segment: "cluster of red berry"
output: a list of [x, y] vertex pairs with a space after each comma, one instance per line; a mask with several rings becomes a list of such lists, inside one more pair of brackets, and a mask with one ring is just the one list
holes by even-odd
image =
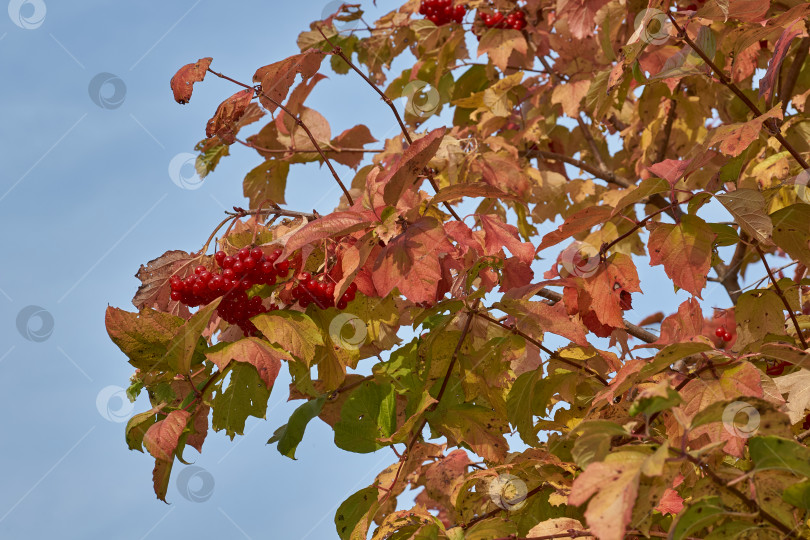
[[715, 330], [715, 335], [723, 341], [729, 342], [734, 338], [722, 325]]
[[468, 9], [462, 5], [453, 6], [453, 0], [422, 0], [420, 4], [419, 13], [426, 16], [426, 18], [438, 26], [448, 24], [452, 22], [461, 23]]
[[526, 27], [525, 13], [521, 10], [516, 10], [505, 16], [502, 12], [497, 11], [492, 15], [485, 13], [481, 13], [481, 19], [485, 26], [491, 28], [510, 28], [516, 30], [521, 30]]
[[329, 307], [336, 307], [341, 310], [346, 308], [349, 302], [353, 301], [358, 287], [352, 282], [336, 304], [334, 300], [335, 288], [335, 283], [328, 281], [326, 274], [321, 274], [313, 276], [308, 272], [301, 272], [296, 277], [298, 284], [291, 292], [293, 298], [297, 300], [300, 306], [304, 308], [313, 303], [323, 310]]
[[236, 257], [226, 255], [224, 251], [218, 251], [214, 258], [222, 272], [211, 272], [203, 266], [197, 266], [194, 274], [182, 279], [178, 276], [172, 276], [170, 283], [172, 300], [180, 301], [191, 308], [209, 303], [218, 297], [224, 296], [223, 300], [217, 308], [217, 312], [226, 322], [240, 326], [246, 335], [254, 335], [257, 328], [248, 320], [253, 316], [278, 308], [275, 304], [268, 308], [262, 305], [262, 298], [258, 296], [248, 297], [246, 291], [256, 284], [274, 285], [278, 277], [286, 277], [289, 272], [290, 262], [286, 260], [276, 263], [282, 251], [277, 249], [267, 257], [259, 247], [251, 249], [246, 247], [239, 250]]
[[[277, 261], [282, 252], [278, 248], [268, 256], [258, 247], [251, 249], [246, 247], [239, 250], [236, 256], [230, 256], [219, 250], [214, 257], [216, 264], [221, 268], [221, 272], [211, 272], [203, 266], [198, 266], [193, 274], [183, 279], [175, 275], [170, 279], [171, 299], [192, 307], [208, 304], [218, 297], [224, 296], [216, 311], [221, 318], [230, 324], [239, 326], [247, 336], [257, 335], [258, 330], [249, 319], [259, 314], [279, 309], [276, 304], [264, 305], [260, 295], [248, 296], [247, 291], [256, 284], [275, 285], [277, 278], [286, 278], [290, 270], [290, 260]], [[357, 286], [353, 282], [338, 301], [334, 302], [335, 284], [327, 281], [327, 277], [324, 273], [313, 278], [309, 272], [301, 272], [296, 277], [296, 285], [292, 290], [293, 297], [303, 309], [313, 303], [322, 309], [329, 307], [344, 309], [355, 297]]]

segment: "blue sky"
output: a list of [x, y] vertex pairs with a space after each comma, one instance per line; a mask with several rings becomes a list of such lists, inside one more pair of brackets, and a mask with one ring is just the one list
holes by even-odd
[[[4, 120], [0, 126], [4, 157], [0, 177], [0, 215], [5, 264], [0, 269], [0, 395], [5, 412], [0, 454], [5, 471], [0, 498], [0, 538], [161, 539], [183, 536], [207, 538], [334, 538], [333, 511], [348, 495], [372, 482], [375, 474], [397, 459], [388, 449], [362, 456], [335, 449], [331, 430], [321, 422], [312, 422], [293, 462], [264, 443], [297, 405], [286, 403], [288, 376], [282, 371], [268, 406], [268, 421], [249, 419], [245, 436], [232, 442], [223, 434], [210, 433], [200, 457], [191, 449], [185, 456], [206, 471], [191, 487], [199, 490], [204, 476], [214, 482], [210, 498], [200, 503], [185, 499], [173, 479], [167, 505], [155, 499], [151, 484], [152, 458], [127, 450], [117, 413], [126, 417], [131, 410], [108, 387], [125, 387], [132, 370], [103, 329], [107, 304], [128, 309], [138, 283], [134, 275], [140, 265], [170, 249], [198, 250], [228, 207], [245, 204], [240, 183], [246, 172], [263, 161], [252, 151], [237, 146], [198, 190], [181, 189], [169, 178], [169, 162], [204, 137], [204, 126], [219, 102], [238, 89], [212, 76], [197, 86], [191, 103], [180, 107], [172, 99], [168, 81], [178, 67], [206, 56], [214, 57], [212, 68], [248, 82], [256, 68], [297, 52], [296, 35], [321, 15], [328, 2], [285, 2], [186, 0], [174, 2], [26, 2], [11, 0], [8, 17], [0, 16], [0, 95]], [[316, 90], [307, 103], [330, 119], [333, 134], [364, 122], [380, 140], [397, 131], [385, 106], [358, 79], [331, 74]], [[326, 169], [295, 166], [288, 182], [288, 208], [329, 212], [340, 194]], [[640, 315], [676, 305], [687, 297], [661, 285], [662, 270], [640, 268], [643, 288], [656, 293], [633, 301]], [[710, 284], [706, 305], [727, 305], [725, 291]], [[18, 328], [18, 314], [35, 305], [45, 310]], [[147, 410], [146, 399], [140, 398], [131, 412]], [[54, 320], [37, 335], [39, 320]], [[338, 168], [347, 183], [353, 173]], [[176, 463], [175, 479], [185, 467]]]

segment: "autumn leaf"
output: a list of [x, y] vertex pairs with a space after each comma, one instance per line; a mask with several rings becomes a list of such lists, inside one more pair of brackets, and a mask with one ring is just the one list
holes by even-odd
[[436, 153], [447, 129], [443, 127], [434, 130], [417, 140], [405, 150], [394, 166], [387, 171], [381, 180], [384, 185], [384, 199], [387, 204], [395, 205], [402, 195], [406, 191], [414, 184], [426, 165]]
[[774, 378], [774, 380], [780, 393], [787, 394], [787, 412], [791, 423], [794, 424], [800, 421], [804, 418], [806, 409], [810, 409], [810, 370], [804, 369], [800, 369], [793, 373]]
[[364, 152], [354, 151], [339, 151], [342, 149], [350, 149], [355, 150], [364, 148], [365, 145], [377, 141], [372, 135], [368, 127], [361, 124], [348, 129], [342, 132], [331, 141], [331, 146], [339, 149], [334, 152], [330, 152], [329, 156], [335, 161], [342, 164], [356, 169], [363, 160]]
[[300, 73], [303, 79], [307, 79], [317, 73], [325, 53], [312, 49], [299, 54], [291, 56], [281, 61], [258, 68], [253, 77], [253, 82], [261, 84], [261, 92], [258, 97], [262, 105], [271, 112], [275, 111], [279, 104], [285, 100], [290, 88], [294, 83], [296, 75]]
[[139, 310], [146, 308], [154, 308], [179, 314], [188, 313], [187, 309], [181, 310], [177, 302], [171, 300], [169, 282], [173, 275], [183, 277], [192, 272], [195, 265], [201, 262], [200, 258], [186, 252], [178, 250], [171, 250], [141, 266], [135, 276], [142, 282], [131, 303]]
[[210, 138], [216, 135], [226, 144], [234, 144], [237, 130], [237, 122], [244, 114], [254, 95], [254, 90], [251, 88], [238, 92], [221, 103], [218, 107], [214, 115], [208, 122], [206, 128], [206, 136]]
[[179, 69], [172, 78], [170, 83], [174, 96], [175, 101], [181, 104], [189, 103], [191, 97], [194, 83], [204, 80], [207, 71], [212, 61], [211, 57], [199, 59], [196, 63], [188, 64]]
[[478, 45], [478, 56], [486, 54], [491, 61], [501, 70], [505, 70], [509, 59], [513, 51], [517, 51], [522, 54], [527, 54], [527, 43], [522, 33], [516, 30], [509, 29], [505, 30], [495, 29], [490, 29], [484, 33]]
[[683, 215], [677, 225], [659, 223], [654, 228], [649, 237], [650, 265], [655, 266], [663, 264], [666, 272], [675, 285], [700, 298], [701, 291], [705, 287], [708, 274], [711, 267], [712, 247], [715, 234], [706, 222], [696, 216]]
[[762, 243], [768, 243], [774, 226], [764, 210], [765, 202], [763, 194], [757, 190], [747, 189], [738, 189], [730, 193], [717, 195], [717, 198], [729, 212], [744, 231], [751, 237]]
[[258, 373], [268, 391], [272, 389], [281, 366], [281, 360], [286, 358], [286, 354], [283, 350], [277, 349], [262, 339], [252, 337], [248, 337], [235, 342], [219, 344], [206, 352], [206, 357], [222, 371], [227, 367], [231, 360], [252, 365]]
[[182, 410], [176, 410], [169, 413], [165, 419], [160, 420], [151, 426], [146, 432], [144, 436], [143, 443], [149, 453], [158, 460], [168, 461], [172, 461], [181, 435], [191, 415], [189, 412]]

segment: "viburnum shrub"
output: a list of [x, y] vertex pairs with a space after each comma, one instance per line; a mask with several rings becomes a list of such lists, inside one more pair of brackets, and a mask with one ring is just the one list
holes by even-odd
[[[128, 395], [147, 389], [152, 408], [131, 418], [125, 430], [129, 447], [155, 457], [154, 492], [164, 501], [174, 461], [188, 445], [200, 451], [209, 428], [242, 435], [248, 415], [261, 418], [283, 362], [292, 376], [290, 397], [303, 402], [289, 419], [272, 417], [267, 433], [282, 454], [293, 458], [309, 421], [319, 418], [333, 428], [335, 445], [353, 453], [390, 452], [392, 465], [339, 505], [334, 521], [340, 539], [709, 538], [810, 538], [809, 357], [810, 123], [806, 109], [810, 80], [809, 3], [726, 0], [693, 3], [549, 0], [410, 1], [366, 26], [360, 5], [347, 5], [299, 35], [300, 55], [255, 59], [264, 65], [247, 81], [204, 58], [182, 67], [170, 81], [176, 102], [189, 103], [194, 86], [210, 74], [240, 89], [216, 109], [198, 146], [197, 172], [205, 178], [238, 142], [264, 160], [243, 179], [249, 206], [229, 211], [198, 251], [171, 250], [141, 267], [134, 313], [110, 306], [105, 320], [110, 335], [136, 369]], [[388, 114], [400, 131], [379, 144], [365, 125], [350, 127], [334, 137], [325, 117], [304, 104], [329, 68], [356, 78], [358, 94], [367, 91], [369, 115]], [[298, 211], [284, 206], [288, 170], [308, 163], [323, 165], [344, 194], [327, 215]], [[332, 162], [357, 170], [350, 184], [341, 179]], [[413, 509], [397, 500], [406, 489], [416, 491]], [[395, 58], [413, 62], [401, 73], [389, 72]], [[208, 79], [205, 91], [223, 91]]]

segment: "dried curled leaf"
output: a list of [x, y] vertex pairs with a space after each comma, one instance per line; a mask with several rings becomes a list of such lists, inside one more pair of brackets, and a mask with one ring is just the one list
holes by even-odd
[[170, 83], [174, 96], [175, 101], [181, 104], [185, 104], [189, 102], [192, 94], [194, 83], [204, 80], [207, 71], [212, 61], [211, 57], [199, 59], [196, 63], [188, 64], [180, 68], [172, 78]]

